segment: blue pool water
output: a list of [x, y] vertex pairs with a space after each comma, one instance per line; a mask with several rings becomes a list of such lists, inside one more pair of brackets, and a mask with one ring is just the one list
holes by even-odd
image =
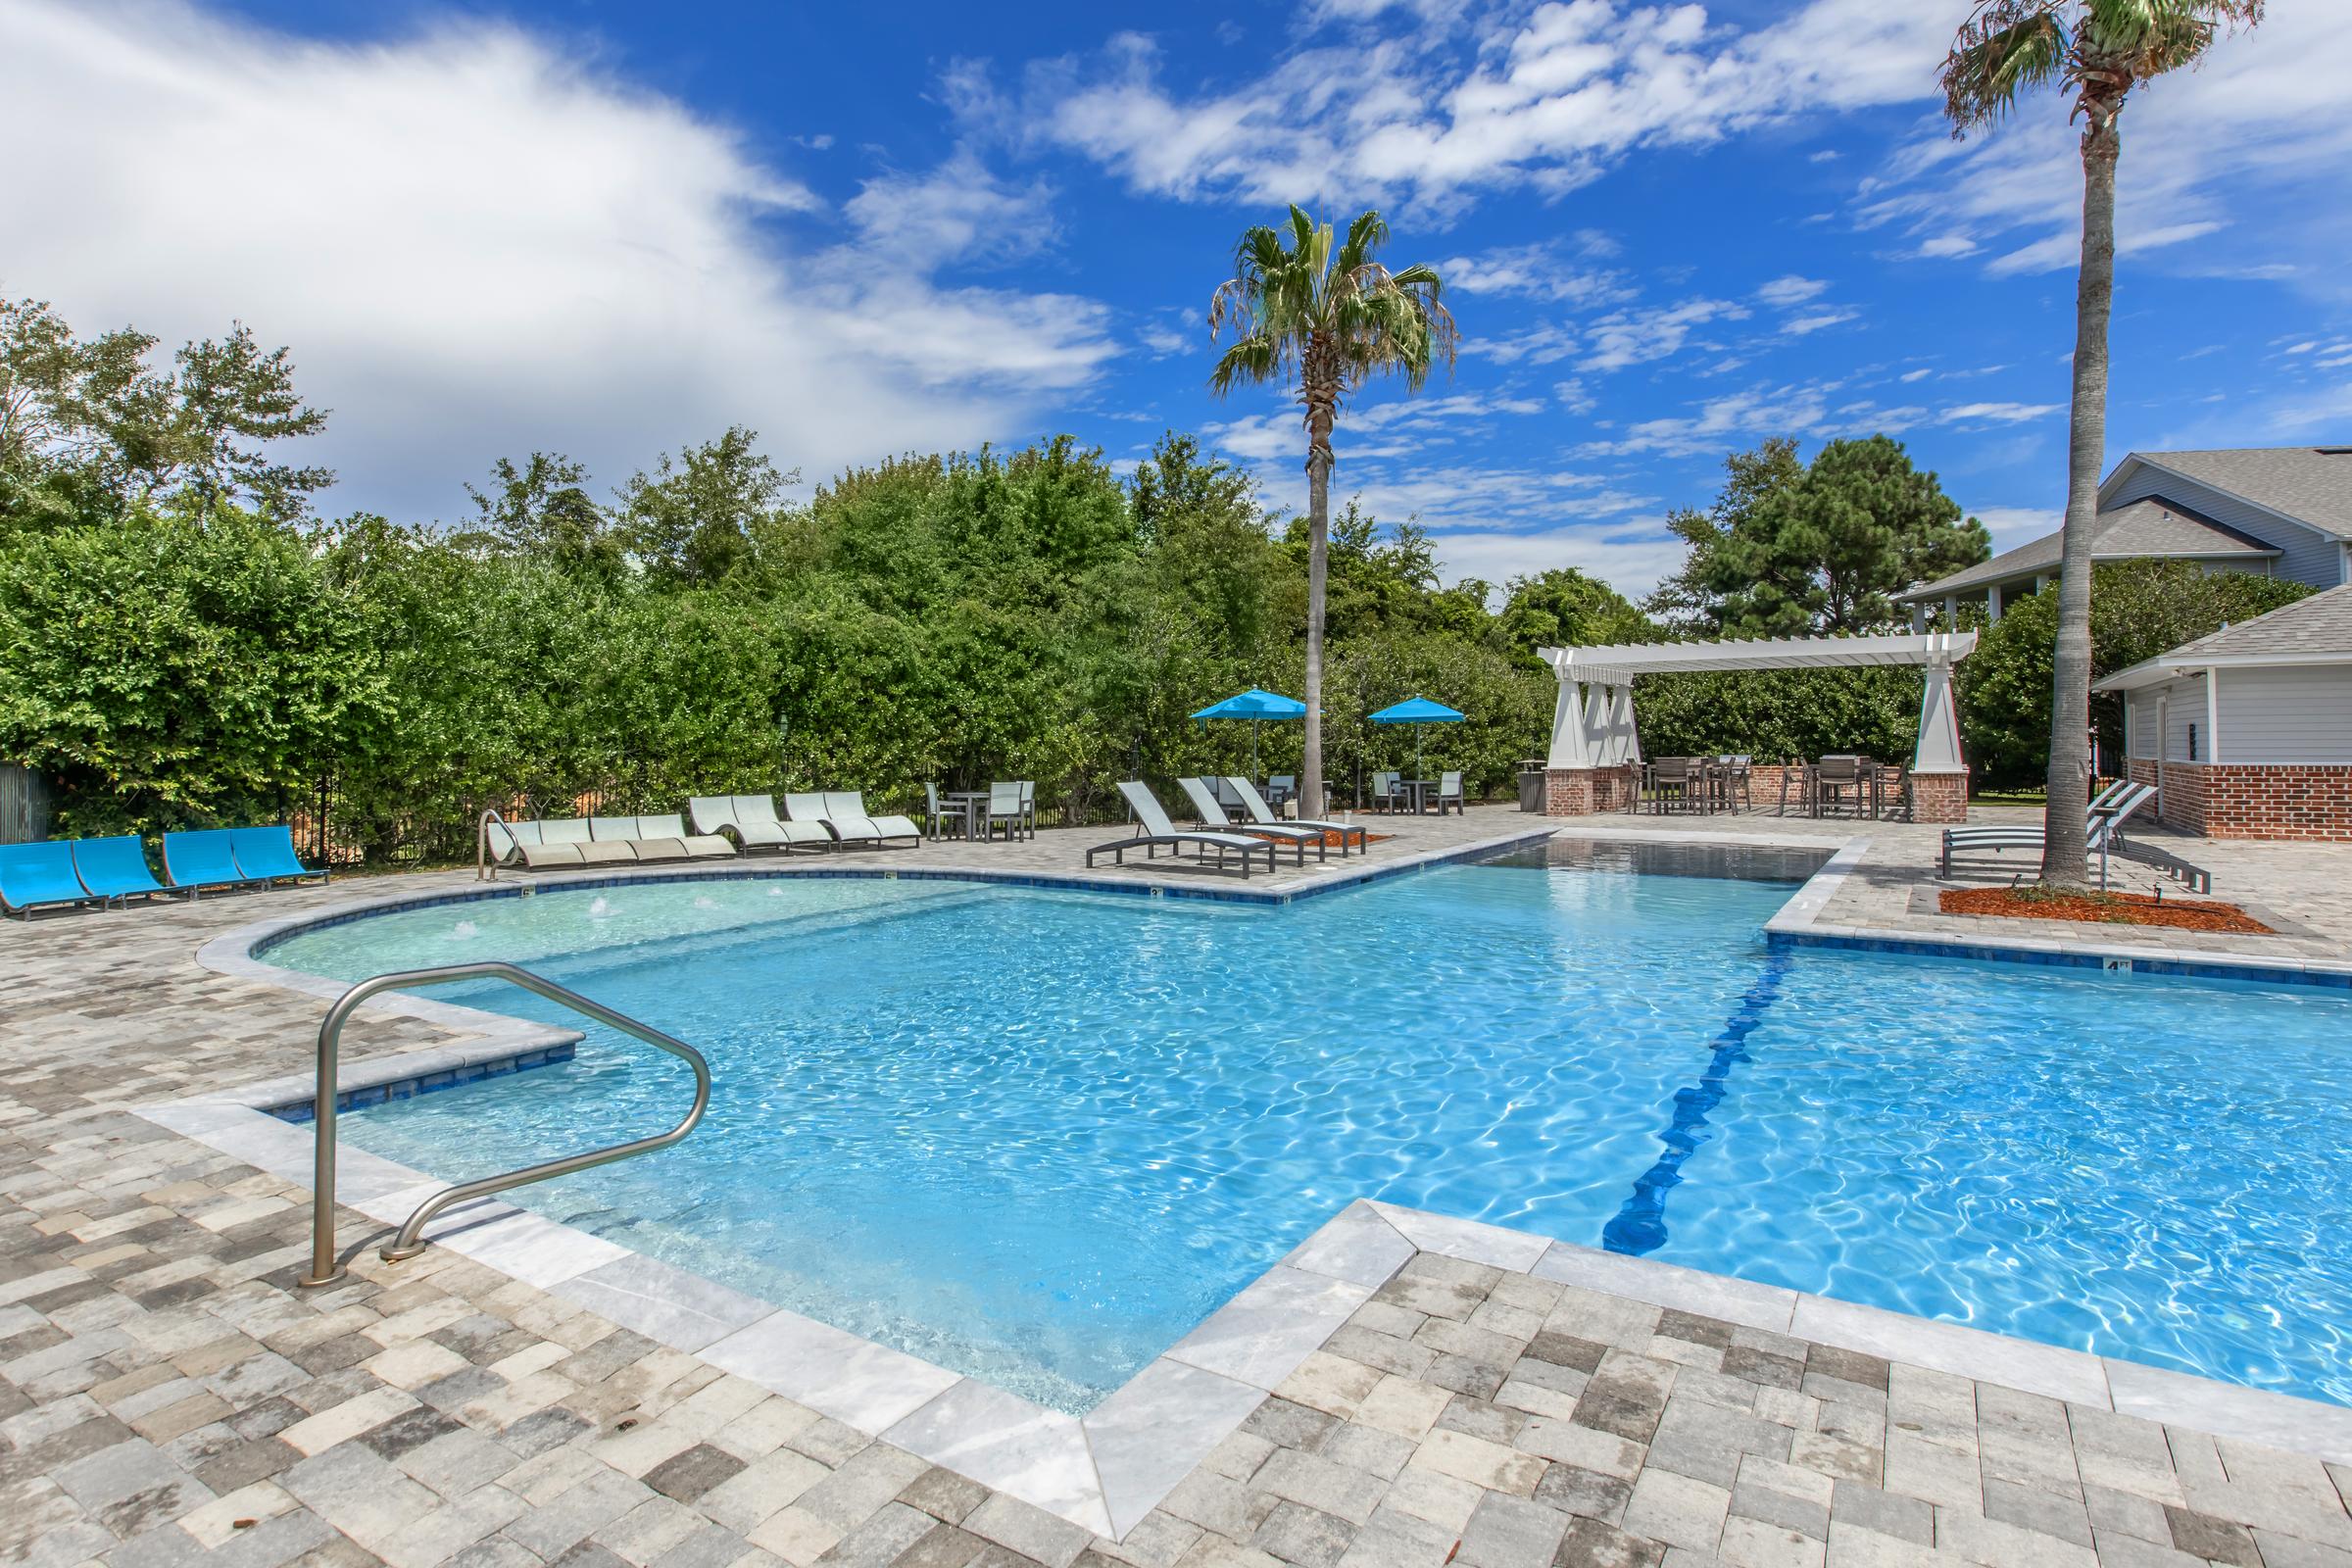
[[[462, 958], [513, 958], [700, 1046], [716, 1081], [707, 1124], [673, 1150], [514, 1194], [514, 1200], [722, 1282], [1067, 1410], [1086, 1410], [1351, 1199], [1365, 1196], [2286, 1392], [2352, 1403], [2352, 1228], [2341, 1224], [2340, 1177], [2352, 1164], [2352, 1005], [2344, 994], [1818, 950], [1767, 952], [1759, 929], [1818, 858], [1563, 846], [1499, 862], [1443, 869], [1273, 907], [924, 880], [784, 879], [622, 886], [424, 908], [308, 932], [270, 950], [269, 961], [342, 978]], [[352, 1113], [353, 1143], [454, 1180], [669, 1125], [690, 1092], [679, 1064], [623, 1037], [592, 1033], [573, 1062]], [[495, 985], [434, 996], [556, 1021], [567, 1014]]]

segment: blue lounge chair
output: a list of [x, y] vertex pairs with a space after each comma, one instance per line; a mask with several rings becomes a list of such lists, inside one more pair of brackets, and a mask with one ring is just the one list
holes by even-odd
[[162, 837], [162, 851], [166, 877], [170, 888], [186, 890], [246, 885], [250, 879], [237, 867], [230, 829], [167, 832]]
[[0, 845], [0, 909], [30, 919], [30, 910], [36, 906], [71, 906], [90, 903], [93, 899], [74, 874], [71, 842], [67, 841], [48, 841], [24, 844]]
[[302, 865], [293, 847], [289, 826], [281, 825], [228, 829], [232, 853], [238, 869], [250, 880], [268, 883], [284, 880], [319, 879], [323, 886], [329, 874], [324, 868], [313, 869]]
[[155, 879], [148, 864], [141, 838], [134, 835], [74, 841], [72, 848], [74, 872], [88, 892], [102, 901], [122, 901], [133, 896], [152, 897], [171, 892]]

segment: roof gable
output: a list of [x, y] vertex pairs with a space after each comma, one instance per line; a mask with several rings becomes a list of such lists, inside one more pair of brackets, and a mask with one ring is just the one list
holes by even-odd
[[2280, 447], [2248, 449], [2215, 449], [2129, 454], [2101, 486], [2102, 499], [2113, 492], [2134, 467], [2145, 466], [2161, 474], [2183, 478], [2336, 538], [2352, 538], [2352, 447]]

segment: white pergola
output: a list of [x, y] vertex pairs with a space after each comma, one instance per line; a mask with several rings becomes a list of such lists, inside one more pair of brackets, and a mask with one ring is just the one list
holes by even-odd
[[1952, 665], [1975, 650], [1977, 632], [1958, 633], [1810, 638], [1539, 649], [1539, 657], [1553, 668], [1559, 687], [1547, 765], [1551, 769], [1606, 768], [1640, 761], [1642, 755], [1634, 711], [1632, 683], [1641, 675], [1680, 672], [1924, 665], [1926, 678], [1913, 773], [1957, 773], [1964, 771], [1950, 680]]

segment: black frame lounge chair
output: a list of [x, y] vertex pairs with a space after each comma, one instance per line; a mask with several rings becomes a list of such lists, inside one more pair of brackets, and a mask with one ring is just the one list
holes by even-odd
[[[2086, 808], [2085, 848], [2101, 853], [2103, 886], [2105, 854], [2122, 842], [2123, 823], [2157, 797], [2155, 787], [2143, 784], [2127, 784], [2119, 790], [2106, 791]], [[2045, 831], [2039, 824], [2023, 824], [1947, 828], [1943, 834], [1938, 875], [1948, 879], [1956, 853], [1984, 851], [1996, 852], [2011, 848], [2039, 850], [2045, 847]]]
[[1222, 870], [1229, 855], [1238, 853], [1244, 880], [1250, 875], [1251, 855], [1265, 854], [1269, 872], [1275, 869], [1276, 846], [1267, 840], [1237, 833], [1184, 832], [1177, 830], [1148, 787], [1140, 781], [1123, 781], [1117, 786], [1144, 831], [1135, 837], [1090, 848], [1085, 855], [1085, 864], [1092, 869], [1099, 855], [1112, 853], [1115, 863], [1122, 863], [1125, 851], [1141, 848], [1151, 859], [1161, 846], [1169, 847], [1180, 855], [1184, 846], [1193, 845], [1203, 861], [1209, 849], [1217, 850], [1217, 867]]
[[1200, 777], [1183, 777], [1177, 781], [1191, 801], [1203, 829], [1236, 831], [1295, 849], [1298, 864], [1303, 865], [1303, 851], [1310, 843], [1317, 849], [1319, 860], [1328, 860], [1327, 841], [1320, 831], [1288, 824], [1237, 823], [1228, 814], [1205, 780]]
[[1284, 825], [1314, 830], [1326, 834], [1340, 834], [1343, 857], [1348, 853], [1348, 841], [1351, 836], [1359, 853], [1368, 853], [1368, 830], [1360, 824], [1325, 820], [1301, 819], [1285, 822], [1249, 779], [1239, 776], [1228, 776], [1226, 782], [1234, 791], [1253, 824]]

